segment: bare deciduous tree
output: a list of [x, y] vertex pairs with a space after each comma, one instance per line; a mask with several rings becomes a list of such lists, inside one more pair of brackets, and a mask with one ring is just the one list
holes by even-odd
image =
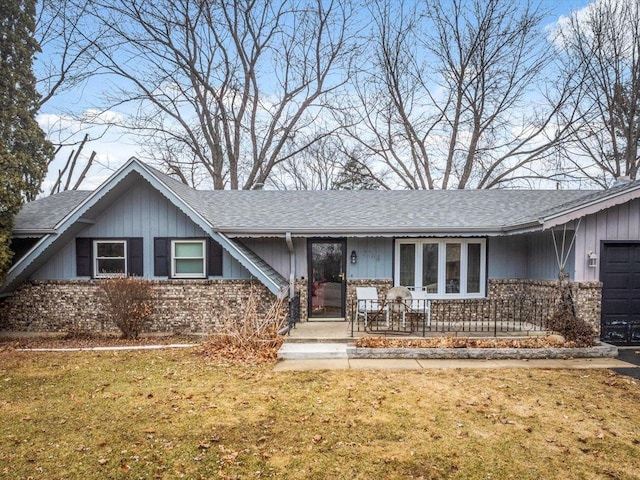
[[378, 169], [374, 170], [367, 160], [362, 154], [361, 149], [354, 149], [352, 145], [344, 143], [342, 138], [338, 135], [334, 135], [315, 142], [299, 154], [282, 163], [273, 171], [268, 183], [278, 189], [313, 190], [369, 190], [389, 187], [384, 182], [385, 174]]
[[[34, 69], [37, 79], [37, 88], [40, 95], [38, 107], [42, 112], [56, 97], [81, 89], [88, 80], [99, 74], [99, 67], [93, 60], [105, 30], [101, 25], [91, 22], [86, 8], [91, 4], [90, 0], [42, 0], [37, 3], [35, 36], [43, 52], [35, 58]], [[48, 138], [55, 146], [55, 156], [49, 160], [48, 167], [50, 171], [57, 157], [67, 155], [64, 166], [57, 171], [57, 176], [53, 186], [48, 193], [53, 194], [61, 190], [78, 189], [94, 164], [96, 152], [94, 151], [86, 158], [82, 172], [74, 178], [75, 169], [87, 142], [98, 139], [103, 135], [104, 131], [93, 138], [86, 134], [82, 135], [83, 125], [76, 112], [63, 110], [58, 115], [59, 120], [49, 125], [46, 132]], [[73, 124], [75, 128], [68, 128], [67, 123]]]
[[574, 142], [567, 147], [566, 159], [581, 175], [604, 187], [620, 176], [628, 176], [632, 179], [638, 178], [640, 129], [640, 0], [596, 0], [579, 13], [575, 12], [558, 25], [557, 47], [564, 56], [565, 75], [574, 87], [569, 106], [573, 111], [579, 111], [581, 121], [573, 124]]
[[[284, 0], [260, 2], [249, 0], [117, 0], [92, 2], [95, 19], [109, 28], [109, 38], [101, 49], [100, 64], [125, 83], [109, 99], [111, 105], [136, 109], [124, 124], [136, 132], [166, 168], [188, 183], [203, 182], [214, 188], [251, 188], [254, 184], [264, 183], [275, 166], [293, 157], [335, 130], [335, 125], [329, 125], [323, 113], [329, 106], [328, 96], [347, 81], [351, 51], [346, 34], [350, 16], [348, 0]], [[321, 132], [301, 143], [301, 132], [311, 128]]]
[[552, 147], [564, 139], [568, 131], [566, 125], [558, 126], [553, 121], [568, 92], [563, 84], [551, 94], [545, 87], [544, 77], [549, 75], [552, 50], [545, 43], [545, 35], [541, 28], [542, 11], [531, 2], [514, 2], [510, 0], [452, 0], [448, 2], [429, 0], [409, 7], [386, 0], [380, 0], [372, 3], [374, 25], [371, 41], [373, 55], [368, 69], [360, 72], [356, 89], [360, 100], [359, 108], [352, 110], [362, 116], [351, 121], [350, 135], [369, 150], [370, 155], [383, 161], [395, 175], [400, 186], [413, 189], [454, 188], [492, 188], [546, 175], [533, 169], [552, 154]]
[[98, 44], [105, 30], [97, 24], [90, 22], [87, 10], [90, 0], [39, 0], [37, 11], [35, 37], [44, 53], [37, 57], [34, 67], [37, 77], [37, 86], [40, 94], [39, 109], [56, 95], [79, 88], [86, 80], [97, 73], [97, 66], [93, 60]]

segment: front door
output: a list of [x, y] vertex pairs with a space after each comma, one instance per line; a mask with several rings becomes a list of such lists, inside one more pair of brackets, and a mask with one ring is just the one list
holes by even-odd
[[346, 283], [345, 279], [346, 263], [346, 241], [331, 239], [310, 239], [308, 245], [308, 262], [309, 290], [308, 294], [309, 302], [309, 319], [345, 318], [345, 301]]

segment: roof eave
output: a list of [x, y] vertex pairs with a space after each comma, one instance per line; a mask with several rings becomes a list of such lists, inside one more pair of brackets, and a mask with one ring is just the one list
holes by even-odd
[[595, 199], [562, 211], [556, 212], [541, 219], [542, 224], [544, 229], [555, 227], [577, 219], [626, 202], [638, 198], [640, 189], [640, 182], [634, 187], [617, 192], [614, 192], [601, 198]]
[[11, 232], [13, 237], [23, 238], [38, 237], [45, 235], [52, 234], [56, 234], [58, 229], [52, 228], [41, 228], [39, 229], [15, 229]]
[[392, 227], [364, 229], [360, 228], [340, 228], [342, 227], [313, 229], [307, 228], [285, 228], [281, 229], [265, 228], [227, 228], [223, 227], [216, 230], [230, 237], [285, 237], [287, 232], [299, 237], [330, 236], [408, 236], [415, 235], [426, 236], [430, 235], [473, 236], [494, 236], [504, 234], [504, 227], [462, 227], [412, 228]]

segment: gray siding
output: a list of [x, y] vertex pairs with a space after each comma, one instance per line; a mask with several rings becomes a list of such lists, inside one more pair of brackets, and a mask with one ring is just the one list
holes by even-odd
[[588, 267], [587, 254], [592, 251], [598, 256], [598, 264], [601, 257], [601, 241], [640, 241], [640, 198], [627, 203], [607, 209], [583, 218], [576, 239], [576, 260], [575, 264], [576, 280], [581, 281], [599, 281], [599, 266], [595, 268]]
[[[559, 271], [552, 235], [550, 231], [530, 235], [527, 237], [528, 247], [528, 259], [527, 278], [531, 279], [550, 280], [557, 280]], [[575, 257], [575, 244], [569, 255], [565, 268], [565, 272], [569, 274], [570, 279], [575, 279], [574, 259]], [[565, 237], [565, 249], [568, 249], [574, 234], [572, 230], [567, 230]], [[556, 229], [556, 240], [559, 251], [562, 246], [562, 229]]]
[[[140, 182], [117, 201], [96, 220], [95, 224], [89, 226], [77, 236], [96, 238], [112, 238], [143, 237], [144, 270], [146, 278], [153, 278], [153, 237], [205, 237], [206, 233], [163, 196], [145, 182]], [[63, 280], [76, 279], [75, 241], [67, 245], [31, 277], [39, 280], [50, 279]], [[234, 279], [243, 279], [250, 278], [250, 273], [224, 250], [223, 263], [223, 278]]]
[[[550, 232], [542, 232], [523, 235], [518, 235], [503, 237], [491, 237], [488, 241], [488, 278], [493, 279], [504, 279], [508, 278], [546, 280], [556, 280], [558, 275], [558, 269], [553, 240]], [[566, 272], [574, 279], [574, 249], [570, 255], [566, 267]], [[573, 232], [567, 230], [566, 243], [570, 242]], [[560, 245], [562, 240], [560, 235], [556, 235]]]
[[[347, 241], [347, 274], [349, 279], [391, 279], [393, 275], [393, 247], [394, 241], [390, 238], [349, 238]], [[351, 251], [356, 251], [357, 257], [357, 264], [351, 264], [350, 259]]]
[[[387, 279], [392, 278], [392, 272], [393, 238], [347, 238], [347, 274], [349, 279]], [[284, 238], [242, 238], [242, 242], [257, 254], [279, 273], [287, 279], [289, 275], [289, 252]], [[307, 251], [307, 238], [296, 238], [293, 240], [294, 246], [296, 267], [296, 279], [308, 278]], [[354, 249], [359, 259], [355, 265], [350, 264], [350, 255]]]
[[[239, 240], [259, 256], [275, 270], [288, 280], [290, 269], [290, 256], [288, 247], [284, 238], [243, 238]], [[306, 250], [307, 240], [304, 238], [294, 238], [293, 243], [295, 255], [295, 270], [297, 279], [307, 276], [307, 265]]]
[[526, 278], [527, 274], [526, 238], [521, 235], [516, 236], [502, 237], [490, 237], [487, 242], [488, 276], [490, 279], [513, 278], [517, 279]]

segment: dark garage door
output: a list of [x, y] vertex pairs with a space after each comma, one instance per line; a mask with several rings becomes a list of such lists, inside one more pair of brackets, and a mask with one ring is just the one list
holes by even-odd
[[601, 336], [604, 341], [618, 345], [640, 345], [640, 243], [604, 243], [601, 258], [600, 279], [603, 283], [602, 302]]

